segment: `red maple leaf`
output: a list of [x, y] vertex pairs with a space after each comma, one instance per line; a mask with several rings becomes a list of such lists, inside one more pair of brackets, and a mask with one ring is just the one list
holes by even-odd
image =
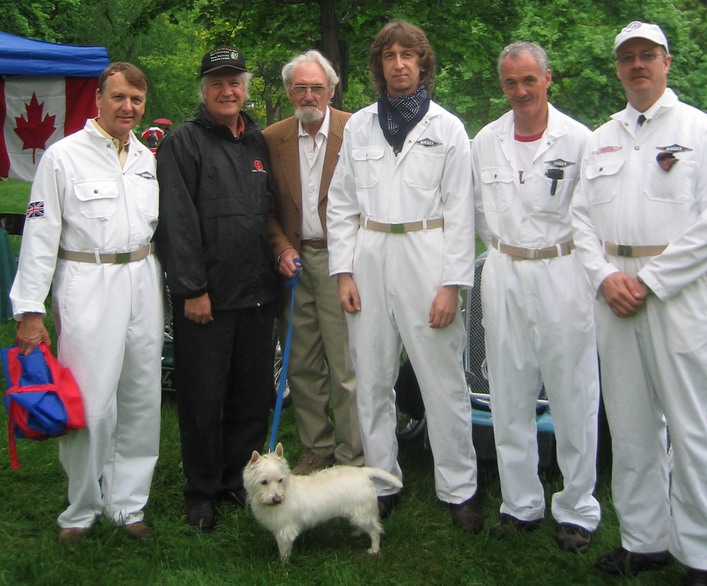
[[23, 142], [23, 150], [29, 149], [33, 149], [33, 164], [35, 164], [36, 149], [46, 149], [46, 142], [56, 129], [54, 123], [56, 116], [51, 116], [48, 114], [42, 119], [44, 103], [40, 104], [35, 93], [33, 93], [30, 103], [25, 105], [27, 115], [27, 119], [22, 116], [15, 118], [16, 124], [15, 131]]

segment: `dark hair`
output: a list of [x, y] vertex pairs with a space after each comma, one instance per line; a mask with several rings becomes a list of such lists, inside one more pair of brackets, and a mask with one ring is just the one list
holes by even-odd
[[148, 86], [146, 76], [139, 68], [132, 64], [125, 62], [115, 62], [110, 64], [101, 74], [99, 81], [99, 93], [103, 95], [108, 78], [117, 73], [122, 73], [129, 84], [138, 89], [147, 92]]
[[374, 38], [371, 47], [369, 61], [370, 77], [378, 92], [382, 92], [386, 87], [386, 81], [383, 73], [382, 54], [385, 48], [397, 43], [406, 48], [412, 49], [417, 52], [421, 69], [420, 78], [420, 83], [425, 85], [431, 94], [435, 83], [436, 57], [424, 32], [418, 27], [407, 22], [396, 20], [385, 25]]

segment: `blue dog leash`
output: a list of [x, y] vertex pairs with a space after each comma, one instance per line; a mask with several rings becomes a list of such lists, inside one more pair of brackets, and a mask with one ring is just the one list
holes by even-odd
[[282, 367], [273, 419], [272, 429], [269, 446], [269, 452], [274, 452], [277, 433], [281, 412], [288, 367], [294, 310], [294, 303], [297, 284], [301, 276], [302, 269], [300, 259], [296, 257], [295, 261], [298, 265], [296, 274], [284, 283], [287, 287], [292, 289], [290, 304], [290, 316], [285, 344], [283, 350], [283, 354]]

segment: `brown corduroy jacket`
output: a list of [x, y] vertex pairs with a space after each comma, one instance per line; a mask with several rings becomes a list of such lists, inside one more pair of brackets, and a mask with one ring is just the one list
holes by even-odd
[[[273, 253], [277, 258], [287, 247], [300, 251], [302, 216], [302, 200], [298, 142], [298, 122], [296, 118], [291, 117], [270, 126], [263, 131], [269, 151], [275, 192], [277, 225], [272, 221], [269, 227], [269, 238]], [[326, 238], [326, 210], [328, 189], [339, 157], [344, 127], [351, 114], [329, 107], [330, 126], [327, 142], [319, 195], [318, 212]]]

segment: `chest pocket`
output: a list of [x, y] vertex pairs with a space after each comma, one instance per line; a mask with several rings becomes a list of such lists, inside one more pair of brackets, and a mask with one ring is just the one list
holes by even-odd
[[604, 160], [604, 161], [588, 164], [584, 172], [588, 183], [587, 195], [590, 202], [595, 205], [607, 203], [611, 201], [615, 196], [619, 187], [619, 182], [616, 177], [623, 166], [624, 160]]
[[79, 207], [81, 214], [87, 218], [94, 219], [107, 219], [113, 216], [116, 210], [119, 192], [117, 184], [114, 180], [91, 180], [74, 184], [74, 191], [79, 202]]
[[379, 181], [383, 163], [384, 152], [383, 148], [375, 147], [356, 147], [352, 149], [352, 157], [354, 161], [355, 178], [356, 186], [361, 188], [368, 189], [375, 187]]
[[428, 190], [437, 189], [440, 184], [444, 167], [445, 157], [445, 153], [424, 152], [430, 150], [429, 147], [418, 147], [415, 145], [411, 151], [406, 155], [408, 158], [404, 175], [405, 181], [411, 188]]
[[497, 212], [505, 212], [510, 206], [510, 199], [514, 190], [513, 188], [514, 174], [512, 169], [492, 167], [490, 168], [482, 168], [480, 172], [480, 178], [484, 188], [483, 192], [484, 194], [483, 201], [485, 206], [488, 206], [490, 210]]
[[696, 174], [697, 163], [679, 157], [685, 157], [687, 153], [676, 154], [677, 161], [669, 171], [663, 170], [655, 160], [651, 161], [644, 185], [644, 193], [648, 199], [655, 201], [680, 204], [686, 202], [693, 192], [692, 183]]

